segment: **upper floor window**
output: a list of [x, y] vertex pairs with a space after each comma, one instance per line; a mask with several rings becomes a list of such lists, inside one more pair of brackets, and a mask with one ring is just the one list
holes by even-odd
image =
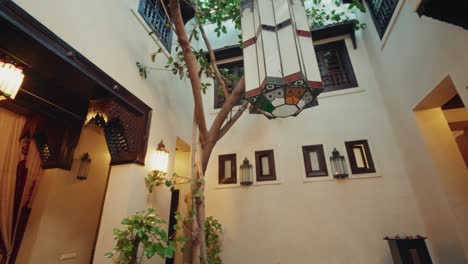
[[358, 86], [357, 82], [344, 40], [337, 41], [315, 46], [315, 50], [323, 84], [326, 92], [356, 87]]
[[399, 1], [400, 0], [366, 0], [373, 20], [380, 38], [382, 39], [388, 26], [394, 12]]
[[[242, 59], [241, 61], [237, 61], [218, 65], [219, 70], [226, 69], [228, 74], [239, 79], [244, 75], [244, 67]], [[214, 83], [214, 108], [217, 109], [221, 108], [224, 103], [225, 99], [224, 95], [219, 84], [217, 80], [215, 78]], [[226, 83], [227, 88], [229, 92], [233, 92], [231, 91], [237, 86], [238, 82], [239, 81], [234, 81], [231, 83]], [[241, 104], [241, 100], [238, 101], [236, 105], [240, 105]]]
[[144, 19], [153, 32], [159, 39], [166, 49], [171, 53], [172, 37], [172, 31], [168, 20], [166, 16], [159, 0], [140, 0], [138, 10], [139, 13]]

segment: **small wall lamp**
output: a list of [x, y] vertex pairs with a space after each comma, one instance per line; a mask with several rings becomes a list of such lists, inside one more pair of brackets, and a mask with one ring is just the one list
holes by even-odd
[[332, 152], [332, 156], [330, 157], [330, 161], [334, 178], [341, 179], [348, 177], [347, 167], [345, 157], [341, 155], [340, 155], [339, 151], [335, 148]]
[[80, 160], [80, 164], [77, 177], [78, 180], [85, 180], [88, 178], [89, 168], [92, 160], [91, 159], [89, 153], [85, 153]]
[[252, 166], [247, 158], [245, 158], [242, 165], [240, 166], [241, 172], [241, 180], [240, 184], [245, 186], [252, 185], [253, 183], [253, 171]]
[[162, 140], [161, 140], [157, 147], [156, 152], [154, 157], [153, 170], [165, 173], [167, 173], [169, 158], [169, 152], [164, 144]]

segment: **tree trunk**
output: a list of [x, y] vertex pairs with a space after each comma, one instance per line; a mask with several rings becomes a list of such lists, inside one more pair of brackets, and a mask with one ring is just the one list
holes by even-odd
[[[194, 195], [196, 194], [194, 206], [196, 210], [196, 219], [194, 219], [195, 223], [197, 227], [197, 237], [193, 240], [192, 249], [192, 264], [207, 264], [207, 258], [206, 239], [205, 220], [206, 217], [205, 212], [205, 199], [204, 195], [205, 187], [205, 181], [204, 181], [206, 170], [211, 153], [217, 141], [208, 140], [201, 150], [201, 162], [202, 166], [200, 169], [198, 166], [196, 173], [196, 189]], [[200, 182], [199, 179], [204, 179]]]
[[[199, 74], [199, 66], [198, 61], [190, 45], [190, 40], [187, 35], [181, 13], [179, 0], [170, 0], [170, 11], [178, 41], [183, 53], [184, 60], [187, 66], [188, 76], [190, 80], [195, 107], [194, 114], [197, 125], [200, 133], [199, 140], [202, 145], [200, 152], [201, 158], [201, 171], [198, 167], [196, 174], [193, 195], [195, 195], [193, 207], [196, 211], [196, 216], [192, 223], [192, 231], [194, 235], [192, 242], [192, 263], [197, 264], [201, 263], [206, 264], [207, 259], [205, 229], [205, 201], [204, 192], [205, 188], [204, 177], [211, 153], [216, 143], [240, 116], [246, 107], [237, 115], [230, 122], [222, 131], [222, 127], [232, 109], [241, 97], [245, 89], [245, 81], [243, 77], [237, 86], [229, 96], [225, 91], [226, 100], [213, 123], [208, 133], [204, 112], [201, 90], [201, 80]], [[215, 61], [214, 54], [211, 54], [212, 66], [214, 71], [219, 74]], [[210, 47], [207, 37], [203, 34], [208, 47]], [[217, 78], [222, 78], [218, 74]]]
[[138, 258], [138, 251], [140, 242], [140, 238], [137, 237], [139, 236], [136, 236], [133, 241], [132, 244], [133, 249], [131, 258], [130, 263], [131, 264], [137, 264]]

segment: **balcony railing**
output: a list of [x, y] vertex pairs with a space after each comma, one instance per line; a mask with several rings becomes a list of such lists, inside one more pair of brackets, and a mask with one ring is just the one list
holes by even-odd
[[159, 39], [166, 49], [170, 52], [172, 43], [172, 31], [169, 25], [169, 23], [159, 0], [140, 0], [138, 10], [139, 14], [142, 16], [153, 32]]
[[366, 0], [368, 4], [372, 18], [377, 29], [380, 38], [382, 39], [388, 26], [399, 0]]

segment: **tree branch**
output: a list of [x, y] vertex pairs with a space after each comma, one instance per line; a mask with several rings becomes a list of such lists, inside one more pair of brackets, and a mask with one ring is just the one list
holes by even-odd
[[215, 119], [209, 131], [210, 137], [213, 137], [213, 139], [218, 140], [220, 135], [220, 130], [224, 122], [232, 109], [241, 98], [245, 90], [245, 80], [244, 75], [240, 80], [236, 87], [226, 100], [222, 106]]
[[179, 44], [183, 51], [184, 59], [186, 63], [187, 67], [188, 75], [191, 83], [194, 100], [195, 108], [194, 114], [199, 128], [200, 134], [200, 139], [202, 144], [206, 140], [207, 134], [207, 127], [204, 113], [202, 96], [201, 91], [201, 80], [198, 74], [199, 70], [198, 62], [196, 57], [193, 52], [188, 38], [185, 30], [185, 26], [182, 17], [180, 7], [180, 2], [177, 0], [170, 0], [170, 8], [172, 19], [174, 23], [176, 36], [177, 35]]
[[[199, 29], [203, 39], [207, 48], [210, 59], [210, 64], [216, 78], [218, 82], [222, 89], [225, 98], [226, 100], [229, 95], [229, 94], [228, 90], [224, 81], [217, 65], [216, 60], [213, 49], [204, 29], [199, 20], [197, 20], [198, 26]], [[198, 18], [200, 17], [200, 13], [198, 7], [195, 5], [193, 5], [194, 10]]]
[[228, 131], [234, 124], [242, 115], [245, 110], [247, 109], [248, 103], [249, 102], [244, 102], [237, 111], [232, 117], [220, 130], [219, 136], [218, 140], [220, 140]]
[[225, 83], [217, 65], [215, 56], [211, 44], [208, 39], [206, 33], [204, 29], [200, 24], [199, 27], [202, 36], [206, 45], [210, 59], [210, 64], [216, 78], [219, 84], [222, 89], [225, 99], [227, 99], [229, 95], [229, 93]]

